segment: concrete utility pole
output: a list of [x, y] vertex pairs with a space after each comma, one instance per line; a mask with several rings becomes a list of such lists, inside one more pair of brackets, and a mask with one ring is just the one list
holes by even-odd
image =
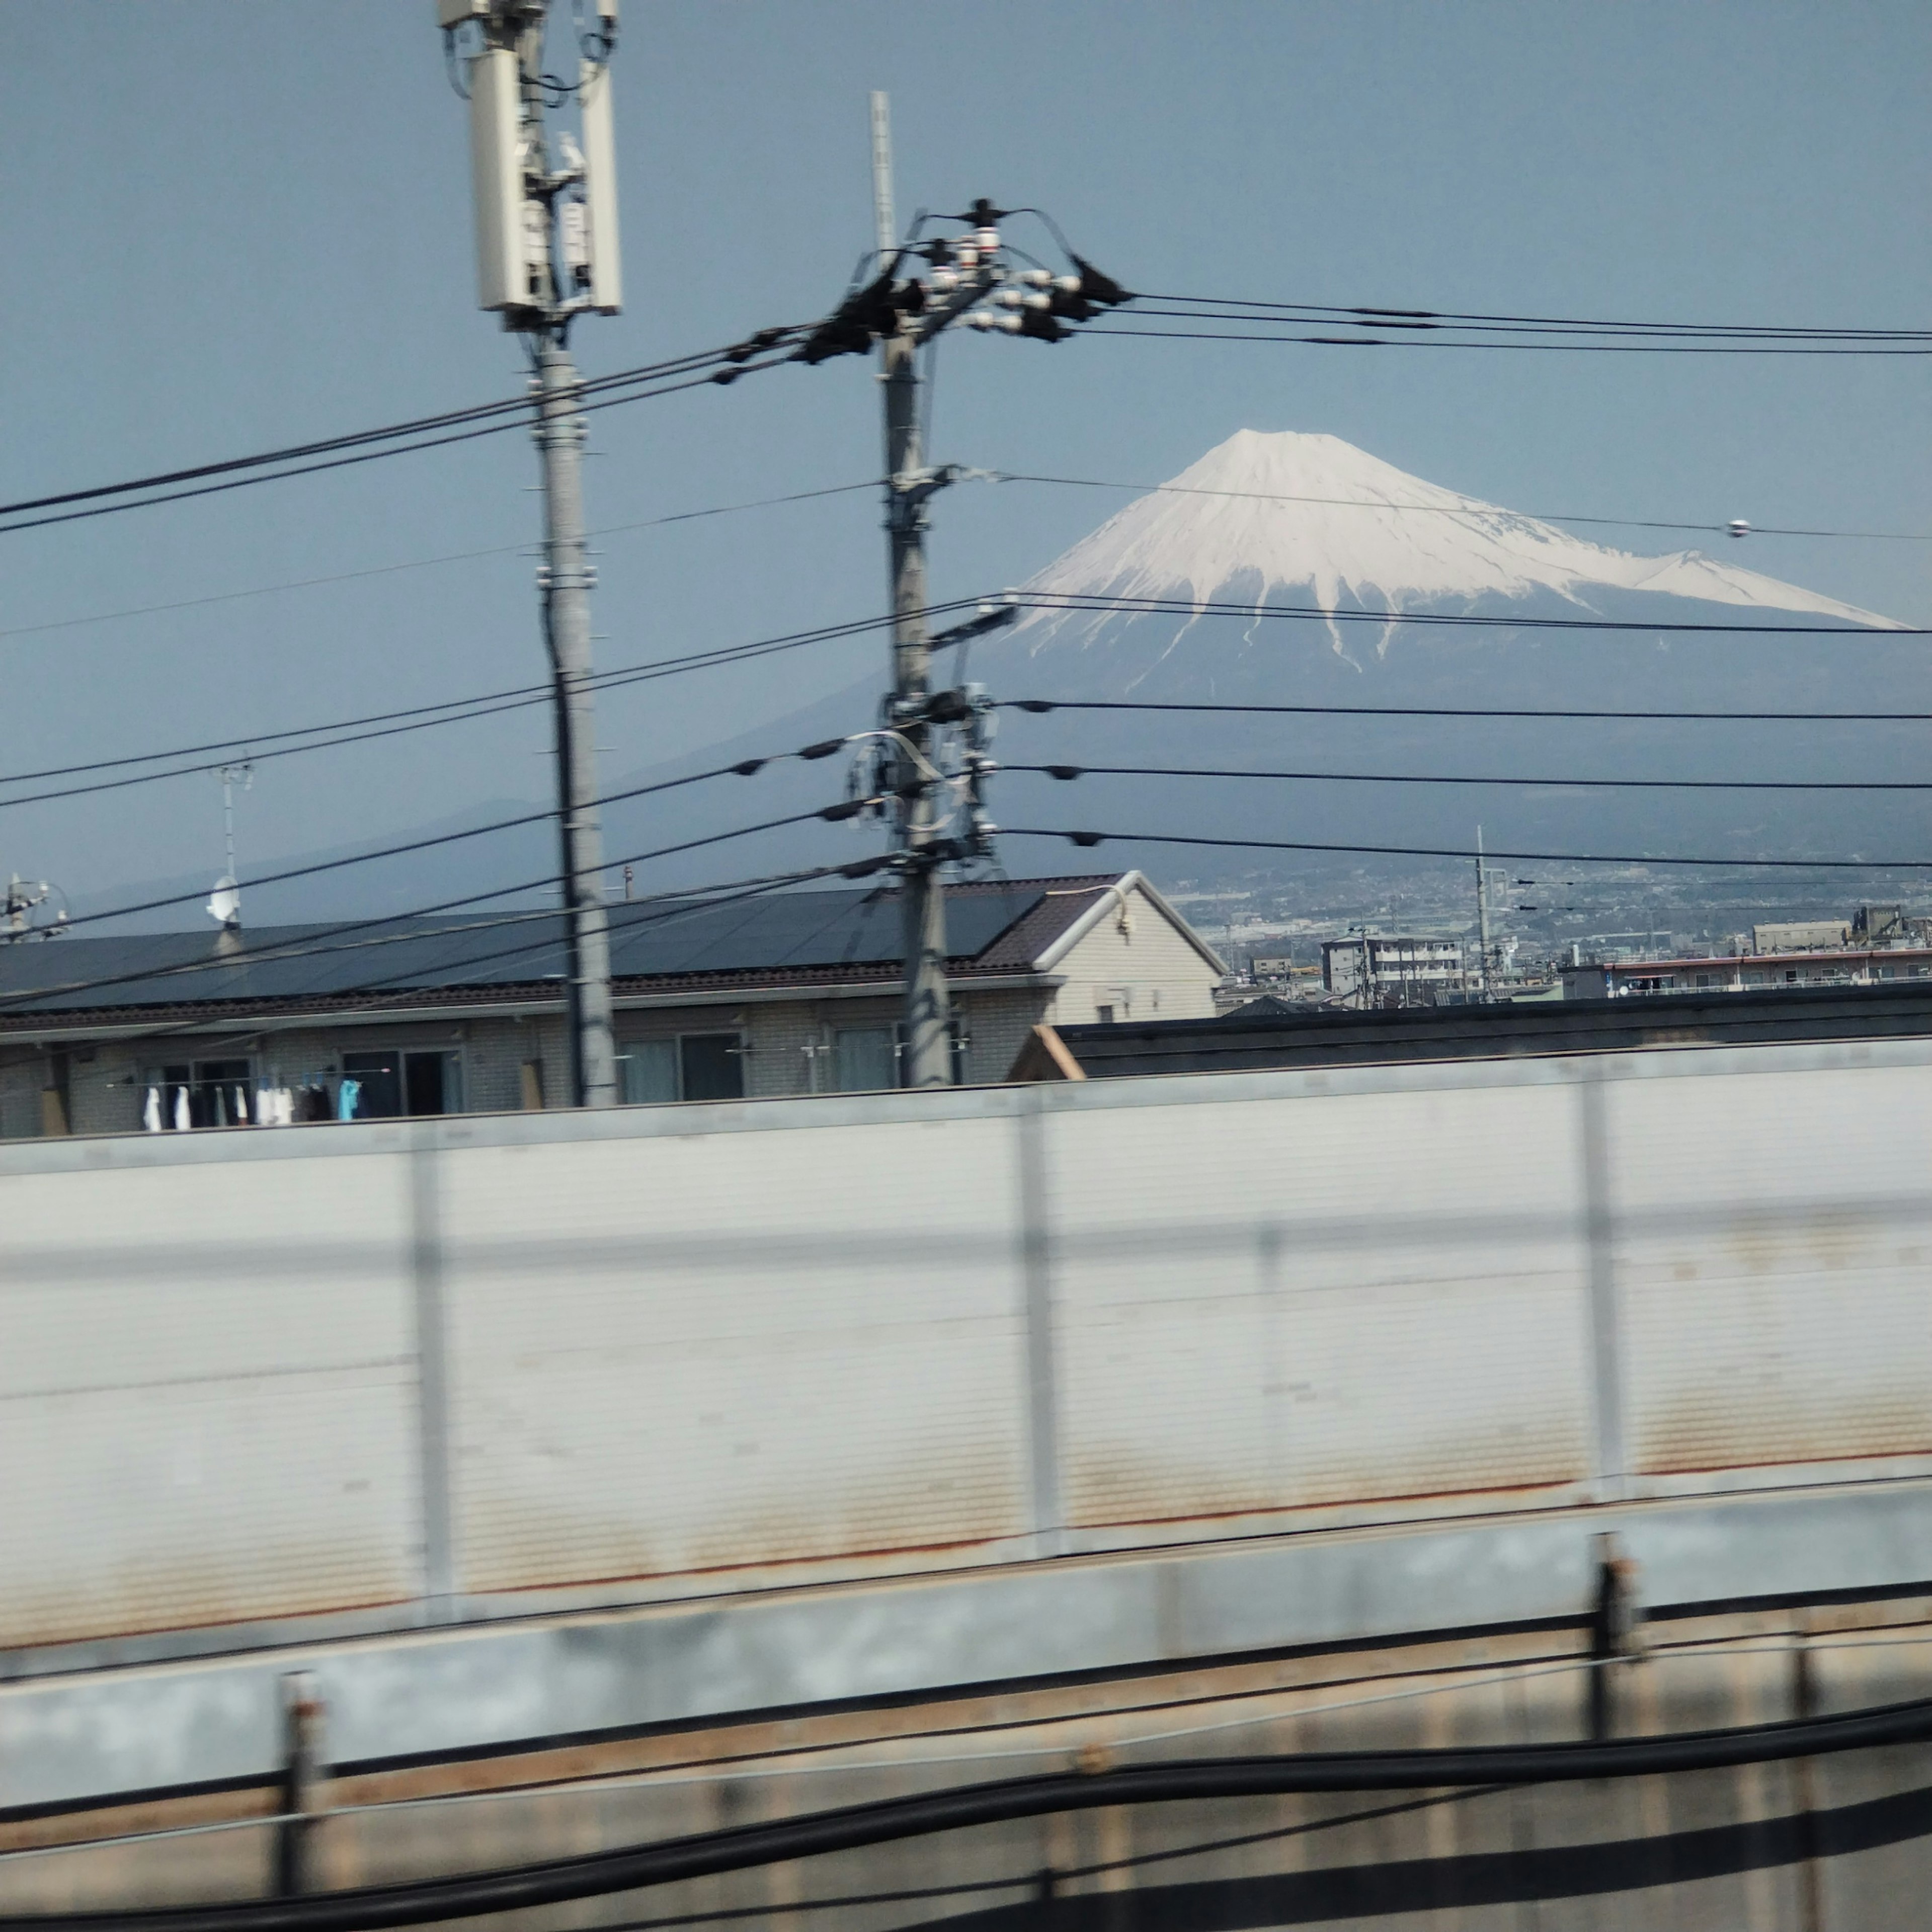
[[[928, 599], [924, 539], [932, 480], [923, 475], [919, 422], [920, 392], [915, 336], [904, 316], [881, 341], [881, 382], [884, 396], [886, 499], [893, 628], [892, 647], [893, 685], [887, 723], [898, 735], [894, 782], [902, 859], [900, 889], [904, 970], [902, 1084], [912, 1088], [950, 1084], [951, 1033], [941, 854], [936, 849], [935, 802], [928, 784], [932, 734], [926, 719], [930, 652], [925, 610]], [[874, 200], [878, 244], [883, 262], [890, 263], [896, 248], [889, 105], [886, 94], [874, 92], [871, 97]]]
[[[438, 0], [438, 17], [456, 59], [456, 36], [473, 23], [481, 40], [467, 58], [478, 238], [479, 304], [522, 335], [530, 354], [544, 498], [544, 556], [538, 579], [553, 678], [562, 902], [566, 930], [572, 1102], [578, 1106], [610, 1106], [618, 1100], [592, 705], [589, 592], [595, 580], [586, 555], [581, 476], [580, 381], [568, 346], [571, 322], [584, 312], [617, 313], [621, 292], [608, 66], [616, 34], [616, 0], [596, 0], [593, 26], [580, 35], [577, 82], [568, 88], [543, 70], [548, 0]], [[574, 94], [580, 110], [582, 148], [564, 131], [554, 141], [562, 164], [553, 169], [544, 124], [546, 95]]]

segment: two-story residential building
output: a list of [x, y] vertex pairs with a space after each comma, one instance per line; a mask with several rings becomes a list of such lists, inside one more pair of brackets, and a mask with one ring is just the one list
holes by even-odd
[[[554, 913], [255, 929], [240, 936], [172, 934], [63, 938], [0, 946], [0, 1136], [108, 1132], [539, 1107], [564, 1103], [568, 1085], [562, 922]], [[901, 912], [892, 890], [840, 888], [716, 903], [694, 898], [610, 907], [613, 984], [622, 1099], [642, 1103], [875, 1089], [898, 1084]], [[964, 1082], [1001, 1080], [1034, 1025], [1211, 1016], [1223, 962], [1138, 871], [1123, 874], [962, 884], [946, 893], [956, 1077]]]

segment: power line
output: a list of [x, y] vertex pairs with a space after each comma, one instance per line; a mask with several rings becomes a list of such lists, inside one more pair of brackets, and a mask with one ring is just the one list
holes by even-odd
[[988, 472], [991, 480], [1154, 494], [1169, 494], [1305, 504], [1481, 519], [1498, 516], [1530, 518], [1554, 523], [1725, 535], [1772, 536], [1867, 540], [1932, 542], [1932, 534], [1833, 530], [1751, 524], [1745, 532], [1735, 532], [1732, 524], [1615, 518], [1544, 512], [1515, 512], [1472, 502], [1465, 506], [1378, 501], [1357, 498], [1337, 498], [1265, 491], [1215, 489], [1180, 484], [1123, 482], [1086, 478], [998, 471]]
[[1166, 844], [1196, 847], [1470, 860], [1481, 857], [1568, 864], [1876, 872], [1932, 869], [1932, 859], [1889, 860], [1706, 857], [1681, 856], [1598, 854], [1514, 850], [1487, 847], [1480, 855], [1473, 848], [1270, 840], [1146, 832], [1072, 831], [1060, 829], [1006, 827], [1005, 836], [1061, 838], [1085, 849], [1110, 842]]
[[1827, 625], [1660, 622], [1522, 616], [1491, 617], [1456, 614], [1260, 604], [1230, 601], [1039, 590], [1023, 587], [1009, 594], [1010, 601], [1022, 608], [1081, 612], [1238, 616], [1250, 621], [1263, 618], [1456, 628], [1624, 632], [1659, 634], [1816, 635], [1865, 640], [1932, 635], [1932, 628], [1886, 624], [1883, 628], [1843, 622]]
[[1183, 340], [1214, 340], [1358, 348], [1402, 348], [1566, 353], [1608, 353], [1705, 356], [1797, 356], [1820, 357], [1922, 357], [1932, 354], [1932, 347], [1834, 346], [1822, 344], [1688, 343], [1684, 342], [1483, 340], [1438, 340], [1431, 338], [1352, 337], [1152, 328], [1090, 324], [1082, 334]]
[[[500, 556], [534, 553], [536, 545], [527, 541], [469, 550], [102, 613], [0, 628], [1, 640], [172, 612]], [[587, 538], [603, 537], [876, 488], [876, 478], [864, 482], [808, 490], [615, 524], [586, 531]]]
[[[242, 891], [429, 849], [555, 819], [556, 809], [552, 808], [488, 822], [477, 826], [414, 839], [368, 852], [304, 864], [239, 882], [236, 890]], [[775, 759], [763, 758], [602, 795], [593, 802], [599, 806], [662, 792], [728, 775], [750, 776]], [[203, 896], [199, 889], [79, 916], [65, 922], [62, 931], [195, 902]], [[717, 836], [735, 837], [817, 818], [843, 818], [856, 815], [860, 806], [850, 802], [766, 822]], [[778, 754], [779, 758], [800, 758], [801, 753]], [[694, 845], [717, 842], [709, 838], [692, 842]], [[690, 849], [682, 845], [668, 850]]]
[[[346, 467], [394, 456], [464, 442], [526, 426], [524, 418], [518, 417], [447, 434], [361, 449], [348, 454], [299, 463], [284, 468], [230, 476], [224, 480], [122, 501], [95, 502], [88, 506], [0, 524], [0, 536], [226, 492], [236, 489]], [[749, 373], [784, 366], [789, 357], [778, 356], [762, 362], [749, 362], [700, 376], [574, 405], [578, 415], [668, 395]], [[532, 404], [520, 404], [507, 406], [529, 409]]]
[[1002, 764], [1002, 772], [1041, 774], [1066, 782], [1091, 775], [1188, 778], [1244, 778], [1388, 784], [1507, 786], [1589, 789], [1739, 790], [1795, 791], [1932, 792], [1932, 782], [1670, 779], [1562, 777], [1426, 776], [1405, 773], [1376, 773], [1092, 765]]
[[1136, 296], [1141, 302], [1174, 302], [1222, 308], [1257, 309], [1360, 319], [1365, 326], [1466, 324], [1558, 328], [1588, 332], [1632, 332], [1688, 335], [1786, 337], [1923, 340], [1932, 338], [1932, 331], [1803, 326], [1663, 322], [1354, 305], [1340, 305], [1155, 292]]
[[998, 700], [1003, 707], [1040, 715], [1062, 710], [1336, 716], [1463, 718], [1632, 721], [1924, 722], [1932, 722], [1932, 712], [1893, 712], [1571, 709], [1264, 704], [1178, 701], [1019, 699]]
[[[258, 760], [458, 723], [547, 702], [551, 689], [548, 682], [323, 724], [208, 742], [163, 752], [0, 776], [0, 786], [152, 763], [199, 754], [244, 752]], [[891, 625], [893, 618], [884, 616], [821, 627], [666, 659], [650, 660], [592, 674], [589, 684], [602, 691], [736, 663], [820, 642], [831, 641]], [[0, 799], [0, 809], [218, 769], [224, 759], [41, 794]], [[967, 598], [927, 607], [931, 614], [951, 612], [974, 602]], [[275, 740], [314, 737], [317, 742], [276, 746]]]
[[[0, 503], [0, 518], [146, 490], [326, 454], [464, 424], [508, 416], [518, 418], [533, 406], [530, 398], [525, 396], [464, 407], [304, 442], [103, 484]], [[586, 396], [728, 361], [746, 346], [740, 344], [685, 355], [591, 380], [580, 384], [580, 393]], [[801, 332], [794, 327], [767, 333], [772, 339], [761, 346], [774, 346]]]

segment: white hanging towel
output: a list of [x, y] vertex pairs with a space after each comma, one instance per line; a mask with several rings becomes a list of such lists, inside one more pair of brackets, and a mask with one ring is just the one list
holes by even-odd
[[158, 1132], [162, 1130], [161, 1105], [159, 1089], [151, 1085], [147, 1091], [142, 1118], [146, 1130], [150, 1132]]
[[189, 1131], [192, 1124], [188, 1092], [185, 1085], [176, 1088], [173, 1112], [173, 1124], [177, 1131]]
[[248, 1124], [250, 1119], [247, 1092], [244, 1088], [238, 1085], [234, 1090], [235, 1122], [238, 1124]]

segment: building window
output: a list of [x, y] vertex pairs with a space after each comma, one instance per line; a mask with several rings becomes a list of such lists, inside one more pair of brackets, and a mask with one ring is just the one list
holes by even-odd
[[46, 1082], [44, 1063], [35, 1060], [0, 1068], [0, 1138], [37, 1137], [43, 1131], [41, 1092]]
[[[834, 1068], [837, 1091], [880, 1091], [892, 1090], [904, 1084], [904, 1034], [902, 1024], [838, 1029], [835, 1036]], [[950, 1074], [952, 1084], [963, 1084], [970, 1040], [957, 1010], [950, 1017]]]
[[901, 1051], [896, 1028], [888, 1026], [838, 1028], [835, 1035], [835, 1077], [838, 1091], [887, 1090], [898, 1086]]
[[1096, 1009], [1097, 1021], [1100, 1024], [1112, 1024], [1115, 1020], [1115, 1008], [1112, 1005], [1098, 1005]]
[[621, 1098], [625, 1104], [659, 1104], [676, 1101], [712, 1101], [741, 1099], [745, 1093], [742, 1036], [735, 1032], [688, 1034], [674, 1038], [625, 1042], [618, 1059]]
[[388, 1050], [345, 1052], [342, 1057], [342, 1076], [358, 1084], [352, 1118], [364, 1119], [438, 1115], [462, 1110], [460, 1055], [443, 1050]]

